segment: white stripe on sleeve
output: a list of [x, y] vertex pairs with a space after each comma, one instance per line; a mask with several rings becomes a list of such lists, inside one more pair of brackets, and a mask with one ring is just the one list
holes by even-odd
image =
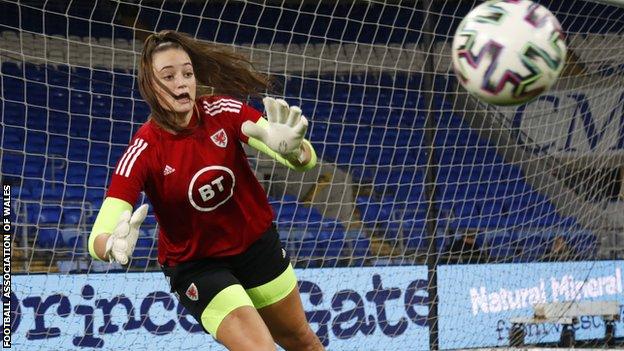
[[243, 106], [231, 103], [218, 103], [220, 104], [211, 105], [207, 112], [210, 112], [216, 110], [223, 107], [228, 107], [236, 109], [239, 109]]
[[230, 99], [220, 99], [210, 103], [204, 101], [203, 103], [204, 111], [208, 114], [212, 116], [222, 112], [229, 112], [240, 113], [240, 110], [243, 106], [242, 102], [236, 100]]
[[130, 173], [135, 162], [141, 153], [147, 148], [148, 144], [147, 142], [144, 142], [142, 146], [141, 147], [132, 158], [132, 159], [124, 175], [125, 177], [129, 177]]
[[240, 109], [236, 109], [224, 107], [213, 111], [207, 111], [208, 114], [212, 116], [216, 115], [222, 112], [227, 112], [240, 113]]
[[135, 139], [134, 143], [130, 146], [127, 148], [119, 162], [117, 167], [115, 171], [115, 174], [120, 174], [122, 173], [122, 169], [125, 168], [126, 160], [128, 158], [129, 154], [133, 152], [133, 151], [138, 145], [141, 139]]
[[[143, 145], [147, 146], [147, 144], [142, 138], [137, 138], [132, 146], [127, 149], [119, 163], [119, 164], [115, 172], [115, 174], [123, 175], [128, 178], [129, 172], [127, 172], [127, 168], [130, 161], [136, 154], [139, 149], [141, 151], [145, 148], [141, 149]], [[128, 175], [125, 175], [127, 173]]]

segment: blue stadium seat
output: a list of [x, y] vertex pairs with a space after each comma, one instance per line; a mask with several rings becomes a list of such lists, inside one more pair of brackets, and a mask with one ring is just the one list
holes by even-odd
[[67, 111], [69, 106], [69, 92], [67, 88], [61, 87], [50, 86], [48, 94], [48, 106], [52, 109], [56, 110]]
[[342, 165], [347, 165], [352, 163], [352, 158], [354, 150], [354, 147], [351, 145], [347, 145], [343, 144], [338, 146], [338, 153], [335, 162]]
[[2, 173], [5, 175], [13, 175], [20, 176], [23, 174], [23, 170], [25, 158], [23, 154], [19, 153], [8, 152], [4, 152], [2, 155]]
[[317, 242], [312, 238], [308, 238], [300, 241], [294, 241], [292, 246], [294, 256], [301, 258], [308, 257], [312, 257], [315, 250], [317, 246]]
[[112, 83], [108, 83], [102, 82], [98, 80], [92, 79], [91, 82], [91, 90], [93, 93], [102, 94], [112, 94], [112, 90], [113, 88], [111, 84]]
[[362, 237], [358, 237], [352, 244], [353, 244], [352, 250], [352, 257], [356, 258], [360, 257], [364, 258], [370, 256], [370, 239]]
[[96, 188], [92, 188], [90, 187], [86, 189], [86, 197], [87, 201], [94, 203], [103, 201], [105, 197], [105, 190], [104, 188], [105, 184], [102, 184], [100, 187]]
[[109, 174], [108, 167], [104, 166], [97, 166], [91, 165], [88, 170], [87, 179], [87, 186], [100, 187], [107, 183], [107, 178]]
[[133, 133], [132, 128], [130, 124], [126, 122], [113, 121], [112, 128], [112, 137], [110, 141], [114, 143], [124, 144], [127, 145], [130, 140]]
[[501, 231], [497, 232], [487, 232], [488, 237], [486, 238], [484, 247], [488, 249], [491, 258], [499, 262], [505, 262], [511, 259], [516, 249], [514, 243], [515, 236], [512, 232]]
[[66, 224], [67, 225], [76, 226], [80, 224], [81, 223], [82, 215], [82, 211], [81, 209], [73, 208], [64, 208], [62, 212], [62, 223]]
[[43, 228], [39, 228], [34, 235], [36, 235], [36, 239], [35, 241], [37, 246], [41, 248], [54, 248], [62, 246], [63, 240], [57, 229], [58, 228], [49, 228], [45, 227]]
[[14, 184], [11, 190], [13, 199], [14, 198], [16, 198], [21, 200], [25, 200], [32, 199], [30, 191], [30, 189], [21, 184], [20, 185]]
[[15, 102], [11, 102], [5, 101], [3, 107], [4, 107], [3, 114], [3, 122], [7, 125], [19, 126], [23, 127], [25, 124], [25, 120], [26, 112], [25, 114], [26, 105], [23, 103]]
[[115, 73], [113, 79], [113, 95], [116, 97], [132, 97], [132, 92], [134, 79], [133, 75], [126, 74], [122, 73]]
[[43, 178], [44, 176], [44, 172], [46, 168], [46, 159], [44, 156], [30, 155], [26, 155], [25, 162], [24, 170], [23, 174], [28, 177]]
[[[90, 131], [89, 134], [90, 140], [95, 141], [104, 141], [108, 142], [111, 138], [112, 122], [107, 118], [92, 118], [91, 121]], [[94, 116], [98, 115], [95, 112], [93, 115]], [[108, 110], [107, 114], [111, 112]]]
[[56, 224], [60, 223], [61, 219], [61, 207], [58, 205], [45, 204], [41, 206], [41, 211], [39, 217], [39, 221], [34, 223], [47, 224]]
[[138, 249], [147, 250], [145, 257], [149, 257], [150, 255], [150, 251], [155, 250], [156, 249], [154, 237], [150, 235], [140, 235], [137, 241], [136, 248]]
[[47, 129], [48, 110], [42, 107], [37, 107], [29, 105], [27, 109], [27, 115], [26, 119], [29, 132], [33, 130], [46, 131]]
[[489, 253], [490, 259], [496, 262], [511, 262], [516, 252], [516, 248], [511, 246], [495, 246], [490, 248]]
[[55, 156], [66, 157], [68, 149], [68, 144], [69, 138], [64, 135], [49, 135], [48, 142], [49, 141], [47, 154], [50, 156]]
[[24, 145], [24, 128], [19, 128], [5, 127], [5, 131], [4, 138], [2, 141], [2, 148], [5, 150], [22, 150]]
[[139, 237], [134, 251], [132, 257], [130, 264], [133, 267], [140, 268], [144, 268], [148, 266], [150, 260], [156, 257], [157, 248], [154, 244], [153, 238], [149, 237]]
[[582, 259], [589, 259], [595, 256], [599, 243], [597, 236], [593, 232], [586, 230], [569, 230], [565, 238], [567, 243], [574, 251], [577, 256]]
[[64, 200], [69, 201], [81, 201], [84, 199], [85, 195], [85, 190], [84, 186], [80, 185], [76, 186], [68, 185], [65, 189], [64, 196]]
[[297, 206], [294, 204], [283, 204], [276, 209], [277, 217], [277, 221], [279, 222], [288, 223], [292, 223], [294, 220], [294, 218]]
[[4, 62], [3, 64], [2, 62], [1, 70], [2, 74], [11, 76], [19, 78], [19, 77], [23, 77], [23, 71], [21, 66], [16, 63], [12, 62]]
[[33, 130], [29, 130], [26, 135], [25, 148], [26, 153], [34, 153], [44, 155], [46, 154], [47, 140], [48, 133], [42, 132]]
[[392, 204], [386, 204], [366, 202], [371, 200], [367, 200], [363, 201], [359, 196], [356, 205], [360, 212], [363, 222], [368, 224], [388, 222], [392, 214]]
[[68, 159], [75, 161], [83, 161], [83, 162], [87, 161], [88, 153], [84, 152], [84, 150], [88, 150], [90, 144], [88, 140], [80, 138], [69, 138], [69, 145], [67, 155]]
[[26, 203], [22, 203], [22, 205], [21, 209], [23, 212], [26, 223], [31, 224], [37, 224], [39, 220], [39, 218], [41, 211], [41, 206], [39, 203], [35, 202], [24, 202]]
[[417, 202], [424, 201], [423, 194], [423, 188], [421, 183], [415, 182], [406, 182], [402, 181], [397, 187], [394, 196], [394, 200], [397, 202], [403, 202], [407, 201], [412, 202]]
[[89, 155], [89, 163], [95, 165], [108, 165], [109, 144], [105, 143], [99, 143], [93, 142], [91, 145], [91, 149]]
[[133, 117], [137, 120], [145, 120], [148, 118], [146, 118], [150, 113], [150, 109], [148, 105], [144, 102], [141, 100], [136, 100], [134, 101], [133, 112]]
[[43, 190], [44, 184], [43, 180], [39, 179], [27, 178], [23, 179], [21, 184], [22, 188], [27, 188], [28, 190], [27, 194], [28, 198], [22, 198], [22, 200], [33, 200], [40, 201], [42, 197]]
[[456, 216], [462, 218], [468, 218], [472, 217], [475, 218], [481, 216], [481, 204], [479, 201], [475, 201], [468, 199], [462, 199], [460, 200], [455, 200], [453, 210]]
[[76, 254], [86, 254], [88, 251], [88, 247], [87, 249], [86, 244], [85, 235], [81, 235], [70, 237], [66, 245], [67, 247], [71, 248], [73, 253]]
[[157, 223], [157, 219], [154, 214], [150, 213], [146, 216], [146, 217], [144, 222], [146, 226], [155, 226]]
[[26, 82], [26, 100], [29, 105], [47, 106], [47, 90], [46, 85], [42, 83], [32, 82]]
[[24, 102], [25, 89], [23, 80], [20, 78], [16, 78], [4, 75], [2, 78], [2, 85], [3, 89], [2, 96], [5, 101], [16, 102]]
[[463, 218], [457, 218], [450, 222], [449, 227], [457, 230], [472, 229], [495, 229], [507, 226], [506, 218], [503, 216], [489, 215], [491, 216], [482, 216]]
[[43, 189], [43, 200], [50, 201], [59, 201], [63, 198], [64, 190], [64, 183], [60, 182], [45, 182]]
[[317, 209], [310, 207], [299, 205], [295, 214], [294, 221], [296, 222], [300, 222], [308, 224], [315, 223], [320, 223], [322, 219], [322, 215]]
[[71, 184], [84, 185], [85, 183], [87, 171], [87, 165], [83, 163], [70, 161], [67, 166], [66, 177], [66, 183]]
[[47, 80], [50, 85], [54, 86], [63, 87], [67, 87], [69, 83], [69, 67], [64, 65], [60, 65], [56, 66], [47, 66]]
[[73, 114], [81, 114], [85, 115], [90, 113], [91, 107], [91, 94], [83, 91], [73, 90], [72, 89], [70, 99], [70, 112]]
[[112, 106], [112, 98], [110, 95], [100, 94], [94, 94], [92, 97], [92, 110], [94, 111], [99, 110], [106, 111], [105, 115], [103, 116], [109, 116]]
[[46, 76], [46, 74], [45, 67], [41, 65], [29, 63], [27, 62], [24, 66], [24, 74], [26, 78], [26, 80], [31, 81], [41, 82], [45, 82]]
[[513, 259], [514, 262], [528, 262], [539, 261], [547, 252], [551, 245], [551, 242], [547, 240], [542, 233], [536, 232], [538, 233], [533, 232], [523, 233], [521, 232], [516, 234], [516, 247], [520, 248], [514, 252]]
[[74, 244], [76, 240], [83, 235], [81, 231], [75, 228], [62, 228], [59, 233], [62, 239], [63, 244], [64, 246], [68, 246], [70, 242], [74, 242]]
[[131, 99], [119, 98], [117, 94], [114, 98], [112, 108], [112, 118], [118, 120], [128, 120], [128, 121], [132, 119], [132, 103]]

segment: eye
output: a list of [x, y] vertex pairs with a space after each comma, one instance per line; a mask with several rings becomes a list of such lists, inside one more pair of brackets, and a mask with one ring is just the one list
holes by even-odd
[[174, 76], [172, 75], [167, 75], [163, 77], [163, 80], [170, 81], [168, 80], [172, 80]]
[[184, 72], [184, 77], [187, 78], [189, 78], [193, 76], [195, 74], [192, 72], [186, 72], [185, 74]]

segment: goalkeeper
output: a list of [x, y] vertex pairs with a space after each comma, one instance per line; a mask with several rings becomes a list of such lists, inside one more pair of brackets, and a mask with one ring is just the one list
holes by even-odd
[[[306, 321], [294, 272], [273, 223], [273, 214], [264, 191], [252, 172], [240, 142], [245, 142], [294, 170], [305, 171], [315, 167], [317, 157], [311, 145], [304, 137], [308, 123], [298, 107], [290, 106], [283, 100], [268, 98], [263, 99], [267, 120], [258, 111], [235, 98], [256, 95], [268, 88], [267, 78], [252, 69], [246, 60], [218, 46], [199, 42], [175, 31], [164, 31], [149, 36], [143, 47], [138, 78], [141, 94], [150, 106], [150, 119], [137, 131], [115, 169], [110, 186], [89, 238], [89, 251], [94, 258], [127, 264], [135, 246], [141, 224], [147, 213], [147, 205], [143, 205], [131, 213], [141, 191], [145, 192], [153, 206], [159, 225], [158, 260], [173, 292], [208, 333], [230, 350], [276, 350], [275, 342], [287, 350], [322, 350], [323, 346]], [[212, 94], [204, 95], [207, 86], [212, 89]]]

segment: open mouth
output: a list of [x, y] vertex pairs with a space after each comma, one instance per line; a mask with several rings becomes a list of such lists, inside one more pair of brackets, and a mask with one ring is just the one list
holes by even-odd
[[185, 104], [190, 102], [191, 100], [190, 94], [186, 93], [182, 93], [182, 94], [174, 96], [173, 96], [176, 101], [181, 104]]

